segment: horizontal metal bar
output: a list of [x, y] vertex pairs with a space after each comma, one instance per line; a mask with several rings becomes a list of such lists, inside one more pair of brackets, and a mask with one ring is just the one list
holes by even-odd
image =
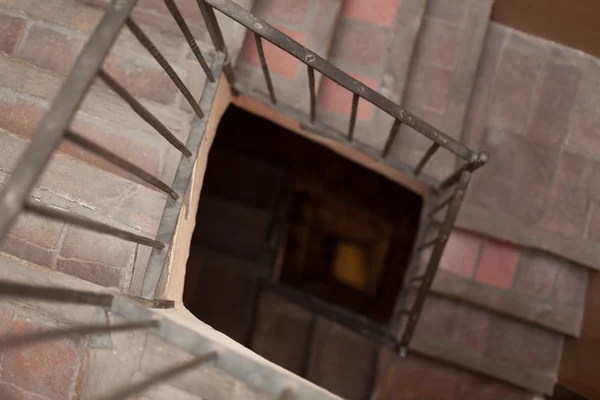
[[[169, 63], [139, 26], [134, 22], [132, 18], [128, 18], [127, 22], [127, 26], [143, 47], [145, 47], [162, 68], [182, 94], [199, 118], [203, 118], [204, 115], [198, 104], [184, 83]], [[170, 0], [165, 0], [166, 2]]]
[[[210, 82], [214, 82], [215, 78], [203, 55], [198, 47], [193, 35], [190, 30], [174, 0], [164, 0], [165, 4], [179, 27], [185, 38], [190, 48], [204, 71], [207, 77]], [[200, 115], [199, 118], [203, 118]]]
[[449, 236], [452, 230], [470, 181], [471, 176], [471, 172], [464, 172], [461, 176], [458, 183], [448, 211], [443, 224], [440, 229], [439, 236], [441, 240], [437, 241], [427, 265], [425, 273], [425, 279], [418, 289], [415, 301], [411, 308], [411, 313], [404, 331], [399, 345], [397, 349], [398, 353], [402, 355], [406, 353], [418, 322], [421, 312], [435, 275], [438, 269], [447, 241], [443, 240]]
[[453, 193], [451, 196], [450, 196], [439, 204], [432, 210], [428, 213], [428, 216], [431, 217], [433, 216], [439, 211], [450, 204], [454, 195]]
[[266, 60], [263, 47], [262, 42], [261, 36], [255, 33], [254, 36], [255, 41], [263, 73], [264, 77], [271, 100], [272, 104], [276, 104], [277, 102], [275, 95], [272, 81]]
[[114, 236], [119, 238], [155, 248], [160, 249], [164, 248], [164, 243], [117, 228], [65, 211], [30, 202], [25, 205], [25, 210], [36, 214], [40, 216], [63, 221], [71, 224], [98, 232]]
[[358, 106], [360, 97], [356, 94], [353, 95], [352, 104], [350, 118], [348, 132], [348, 139], [351, 143], [352, 142], [355, 129]]
[[463, 159], [470, 162], [477, 154], [460, 142], [440, 131], [417, 117], [389, 99], [350, 76], [329, 62], [300, 44], [291, 38], [230, 0], [204, 0], [210, 5], [275, 45], [285, 51], [289, 53], [304, 63], [311, 66], [325, 76], [381, 109], [392, 116], [399, 120]]
[[[186, 145], [193, 153], [192, 157], [181, 157], [174, 179], [173, 189], [180, 193], [187, 193], [196, 160], [197, 154], [205, 134], [208, 118], [200, 119], [196, 117], [192, 122]], [[142, 284], [141, 297], [148, 299], [154, 299], [169, 252], [168, 249], [153, 249], [150, 256]], [[169, 245], [172, 243], [183, 203], [181, 196], [177, 201], [171, 198], [167, 199], [158, 230], [157, 239]], [[205, 86], [201, 96], [200, 103], [209, 116], [213, 106], [219, 81], [212, 83], [208, 82]], [[221, 75], [225, 55], [218, 52], [212, 62], [212, 68], [217, 76]]]
[[418, 177], [428, 162], [440, 147], [441, 146], [437, 143], [433, 143], [428, 149], [425, 154], [420, 161], [418, 165], [415, 169], [414, 175]]
[[310, 102], [310, 119], [313, 124], [315, 122], [316, 114], [316, 98], [315, 79], [315, 75], [314, 70], [311, 66], [307, 66], [307, 70], [309, 82]]
[[83, 304], [97, 306], [105, 308], [111, 308], [114, 296], [109, 294], [86, 291], [26, 284], [4, 281], [0, 281], [0, 297], [19, 298], [27, 298], [37, 300], [41, 300], [49, 302]]
[[29, 196], [30, 192], [50, 159], [53, 151], [59, 143], [72, 118], [75, 114], [112, 45], [116, 39], [128, 15], [136, 3], [136, 0], [112, 0], [99, 23], [80, 53], [64, 83], [49, 109], [37, 128], [30, 143], [14, 166], [13, 170], [0, 193], [0, 238], [2, 238], [24, 205]]
[[151, 387], [169, 380], [178, 376], [218, 357], [218, 352], [214, 351], [202, 356], [198, 357], [188, 362], [176, 366], [167, 370], [150, 375], [146, 380], [117, 391], [107, 396], [99, 398], [106, 400], [125, 400], [150, 388]]
[[401, 122], [397, 119], [395, 119], [393, 124], [391, 128], [381, 156], [382, 158], [386, 158], [396, 137], [399, 132], [401, 126]]
[[81, 135], [68, 129], [64, 137], [71, 142], [101, 157], [116, 166], [128, 172], [149, 183], [160, 190], [164, 192], [176, 200], [179, 196], [172, 188], [162, 181], [130, 162], [126, 160], [97, 144], [89, 140]]
[[139, 102], [122, 86], [104, 70], [100, 68], [98, 75], [102, 81], [124, 100], [133, 110], [171, 144], [185, 155], [185, 156], [190, 157], [192, 153], [186, 147], [172, 132], [149, 111]]
[[151, 321], [132, 322], [110, 325], [85, 325], [72, 327], [68, 327], [63, 329], [54, 329], [40, 332], [36, 332], [29, 334], [9, 335], [0, 339], [0, 349], [4, 349], [14, 347], [26, 345], [38, 342], [52, 340], [77, 335], [86, 335], [102, 333], [109, 333], [127, 331], [142, 329], [155, 328], [159, 326], [158, 320], [149, 320]]
[[379, 325], [365, 317], [361, 316], [337, 306], [326, 302], [314, 296], [309, 295], [287, 286], [280, 284], [276, 284], [267, 279], [261, 277], [257, 280], [265, 289], [273, 292], [309, 310], [346, 327], [383, 345], [394, 345], [395, 339], [388, 334], [386, 327]]
[[489, 155], [484, 152], [478, 154], [472, 161], [464, 165], [456, 170], [447, 178], [440, 184], [438, 190], [443, 190], [448, 188], [458, 182], [463, 172], [472, 172], [484, 165], [489, 161]]

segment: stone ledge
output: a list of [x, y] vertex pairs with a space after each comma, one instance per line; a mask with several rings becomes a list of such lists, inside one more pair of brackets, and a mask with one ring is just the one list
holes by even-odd
[[431, 290], [438, 295], [463, 301], [476, 306], [544, 328], [569, 336], [578, 337], [580, 332], [581, 323], [583, 319], [583, 309], [553, 302], [531, 298], [480, 284], [474, 281], [462, 278], [451, 273], [440, 270], [437, 274]]
[[411, 344], [411, 350], [418, 354], [481, 374], [507, 382], [516, 386], [547, 395], [552, 394], [556, 377], [548, 374], [538, 373], [522, 369], [518, 369], [513, 366], [487, 359], [473, 351], [440, 340], [436, 338], [428, 338], [421, 335], [414, 338]]
[[524, 247], [539, 249], [565, 258], [592, 269], [600, 271], [600, 247], [596, 241], [572, 238], [534, 226], [526, 224], [505, 214], [499, 213], [469, 204], [464, 204], [456, 222], [457, 227], [472, 231]]

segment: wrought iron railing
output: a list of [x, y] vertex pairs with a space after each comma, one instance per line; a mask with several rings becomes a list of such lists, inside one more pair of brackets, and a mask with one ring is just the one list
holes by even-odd
[[[230, 348], [215, 350], [210, 337], [184, 327], [156, 314], [147, 307], [172, 307], [172, 302], [155, 299], [159, 282], [164, 271], [183, 201], [206, 126], [206, 116], [210, 113], [220, 75], [224, 74], [235, 92], [236, 86], [234, 71], [229, 62], [225, 42], [215, 15], [215, 9], [253, 31], [271, 103], [279, 105], [261, 42], [267, 40], [307, 65], [310, 101], [309, 117], [293, 114], [310, 129], [358, 147], [373, 157], [385, 160], [403, 123], [431, 141], [431, 145], [414, 168], [400, 169], [418, 178], [437, 150], [443, 149], [457, 156], [465, 163], [445, 180], [434, 186], [421, 220], [420, 231], [413, 250], [411, 268], [407, 274], [390, 323], [384, 326], [271, 282], [263, 281], [262, 286], [308, 307], [314, 312], [334, 320], [370, 337], [381, 344], [394, 347], [400, 356], [405, 355], [449, 235], [456, 218], [472, 172], [486, 162], [487, 158], [421, 120], [387, 98], [358, 81], [230, 0], [196, 0], [216, 51], [210, 62], [201, 52], [174, 0], [163, 0], [209, 80], [198, 102], [169, 63], [130, 15], [137, 0], [112, 0], [97, 27], [82, 50], [64, 84], [0, 192], [0, 238], [4, 236], [21, 211], [29, 212], [114, 236], [152, 248], [142, 287], [141, 298], [128, 299], [118, 296], [5, 282], [0, 282], [0, 296], [32, 298], [47, 301], [87, 304], [111, 309], [134, 323], [76, 328], [79, 334], [117, 330], [146, 329], [198, 357], [195, 361], [165, 374], [169, 377], [210, 360], [227, 372], [274, 396], [303, 399], [336, 398], [300, 380], [290, 383], [289, 377]], [[168, 196], [156, 238], [147, 237], [32, 201], [29, 195], [61, 140], [67, 140], [95, 154], [148, 183]], [[99, 78], [141, 117], [182, 154], [172, 187], [137, 166], [70, 129], [70, 124], [95, 78]], [[164, 70], [193, 109], [195, 115], [186, 143], [181, 142], [163, 123], [101, 66], [125, 25]], [[319, 123], [316, 117], [315, 70], [353, 93], [353, 98], [348, 130], [345, 134]], [[353, 140], [359, 101], [368, 101], [394, 118], [385, 146], [379, 154], [361, 147]], [[64, 330], [32, 337], [7, 337], [0, 346], [10, 346], [72, 334], [73, 331]], [[420, 271], [422, 255], [432, 249], [424, 271]], [[427, 231], [437, 225], [435, 238], [427, 238]], [[413, 302], [408, 295], [416, 282], [418, 286]], [[114, 394], [112, 398], [125, 398], [131, 391]], [[442, 210], [446, 210], [443, 219], [435, 218]]]

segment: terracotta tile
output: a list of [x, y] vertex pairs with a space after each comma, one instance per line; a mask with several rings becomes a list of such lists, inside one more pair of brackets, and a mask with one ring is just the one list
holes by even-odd
[[503, 289], [508, 289], [512, 287], [513, 280], [520, 256], [520, 249], [514, 246], [496, 241], [489, 240], [485, 243], [477, 273], [476, 278], [479, 282]]
[[398, 8], [402, 0], [371, 0], [367, 3], [363, 0], [345, 0], [342, 10], [342, 16], [355, 19], [373, 24], [390, 27], [394, 25], [395, 20]]
[[455, 274], [468, 278], [473, 277], [475, 269], [479, 256], [482, 240], [481, 236], [464, 231], [454, 230], [450, 236], [445, 249], [440, 263], [440, 267]]

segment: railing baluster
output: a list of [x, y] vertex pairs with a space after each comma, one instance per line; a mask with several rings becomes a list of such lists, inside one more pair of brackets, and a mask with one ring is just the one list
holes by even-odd
[[356, 95], [358, 94], [353, 94], [352, 105], [351, 113], [350, 118], [348, 135], [348, 139], [351, 143], [353, 141], [353, 137], [356, 123], [356, 119], [358, 107], [360, 96]]
[[210, 82], [214, 82], [215, 80], [214, 76], [204, 57], [199, 49], [195, 40], [187, 24], [175, 2], [172, 0], [164, 0], [164, 2], [179, 27], [190, 47], [196, 58], [200, 64]]
[[110, 325], [86, 325], [78, 326], [62, 329], [55, 329], [27, 334], [9, 335], [0, 339], [0, 349], [5, 349], [11, 347], [21, 346], [42, 341], [52, 340], [75, 335], [88, 335], [109, 332], [109, 333], [151, 328], [156, 328], [159, 324], [159, 320], [152, 320], [148, 321], [133, 322]]
[[110, 294], [94, 292], [45, 286], [34, 285], [12, 282], [0, 281], [0, 298], [10, 297], [11, 298], [21, 298], [46, 301], [56, 303], [70, 303], [96, 306], [106, 308], [111, 308], [114, 296]]
[[390, 131], [389, 135], [383, 150], [382, 153], [382, 158], [386, 158], [389, 153], [390, 150], [392, 145], [395, 138], [399, 132], [401, 125], [401, 121], [397, 119], [395, 119]]
[[437, 143], [433, 143], [428, 149], [424, 155], [415, 169], [414, 174], [415, 176], [419, 176], [422, 171], [428, 162], [440, 147], [441, 146]]
[[202, 356], [198, 357], [188, 362], [176, 366], [167, 370], [156, 373], [153, 374], [143, 381], [133, 385], [128, 386], [123, 389], [104, 397], [101, 397], [102, 400], [123, 400], [131, 398], [136, 394], [143, 392], [151, 387], [169, 380], [197, 367], [218, 357], [218, 353], [214, 351]]
[[148, 51], [159, 64], [167, 74], [188, 102], [199, 118], [203, 118], [204, 115], [198, 104], [188, 89], [169, 63], [160, 52], [138, 25], [129, 17], [127, 21], [127, 26], [143, 47], [145, 47]]
[[254, 33], [254, 37], [256, 44], [260, 60], [263, 73], [266, 83], [271, 100], [272, 104], [277, 104], [276, 98], [274, 93], [274, 89], [269, 70], [267, 64], [262, 43], [261, 35]]
[[419, 251], [420, 249], [421, 251], [435, 244], [439, 241], [445, 241], [445, 237], [442, 236], [438, 236], [423, 244], [419, 247]]
[[307, 69], [309, 82], [310, 100], [310, 118], [312, 123], [314, 124], [316, 117], [316, 96], [315, 81], [315, 77], [314, 68], [308, 66]]
[[160, 190], [166, 193], [176, 200], [179, 198], [178, 194], [168, 185], [137, 166], [82, 136], [68, 129], [64, 138], [75, 144], [90, 151], [108, 161], [114, 165], [128, 172], [149, 183]]
[[143, 119], [150, 125], [170, 143], [188, 157], [192, 155], [191, 151], [174, 135], [150, 112], [140, 103], [123, 87], [107, 73], [102, 68], [97, 72], [100, 79], [116, 93]]
[[433, 216], [439, 211], [448, 205], [449, 205], [453, 198], [454, 194], [448, 197], [448, 198], [441, 202], [432, 210], [428, 213], [429, 217], [431, 217]]
[[71, 224], [98, 232], [108, 234], [126, 240], [134, 242], [155, 248], [160, 249], [164, 248], [164, 243], [126, 231], [95, 221], [64, 211], [33, 203], [27, 203], [24, 209], [38, 215], [49, 218], [64, 221]]
[[0, 239], [4, 235], [28, 198], [29, 194], [45, 167], [87, 92], [97, 72], [117, 37], [126, 19], [136, 2], [135, 0], [113, 0], [80, 54], [60, 91], [53, 102], [50, 108], [37, 128], [31, 141], [15, 165], [13, 173], [9, 176], [0, 194]]

